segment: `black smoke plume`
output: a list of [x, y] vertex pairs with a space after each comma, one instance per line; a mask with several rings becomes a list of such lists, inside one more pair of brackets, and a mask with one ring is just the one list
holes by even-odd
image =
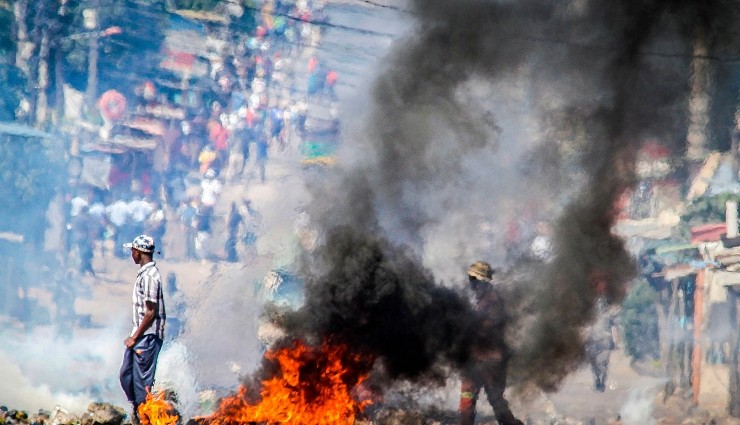
[[292, 323], [293, 336], [296, 330], [309, 337], [313, 335], [329, 336], [348, 345], [359, 352], [381, 360], [384, 372], [390, 378], [417, 378], [432, 371], [435, 366], [451, 362], [459, 366], [467, 360], [471, 341], [475, 330], [475, 316], [462, 292], [436, 285], [430, 272], [419, 265], [418, 259], [401, 248], [392, 245], [384, 238], [360, 232], [347, 226], [330, 230], [326, 240], [326, 248], [321, 251], [318, 260], [327, 266], [325, 275], [311, 279], [307, 284], [306, 305]]

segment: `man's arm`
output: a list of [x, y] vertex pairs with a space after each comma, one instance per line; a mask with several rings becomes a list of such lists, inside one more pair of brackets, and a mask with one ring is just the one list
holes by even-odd
[[144, 333], [153, 324], [158, 306], [157, 302], [146, 301], [146, 309], [145, 314], [142, 321], [139, 326], [131, 336], [125, 340], [125, 344], [127, 348], [132, 348], [138, 340]]

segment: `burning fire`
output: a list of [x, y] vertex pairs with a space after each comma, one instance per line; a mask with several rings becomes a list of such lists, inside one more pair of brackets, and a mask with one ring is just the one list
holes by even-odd
[[345, 345], [333, 345], [325, 343], [318, 347], [310, 347], [300, 342], [296, 342], [291, 346], [266, 353], [265, 358], [276, 363], [278, 370], [273, 377], [262, 381], [259, 401], [255, 403], [248, 402], [247, 389], [241, 386], [237, 395], [222, 400], [217, 411], [208, 417], [202, 418], [202, 422], [211, 425], [229, 425], [251, 423], [304, 425], [326, 425], [353, 424], [356, 415], [372, 402], [368, 401], [357, 401], [351, 394], [353, 389], [367, 378], [368, 363], [359, 355], [351, 354]]
[[175, 414], [175, 410], [171, 404], [165, 399], [165, 392], [158, 392], [153, 395], [148, 392], [145, 402], [138, 406], [138, 413], [141, 425], [173, 425], [177, 424], [179, 420], [179, 416]]

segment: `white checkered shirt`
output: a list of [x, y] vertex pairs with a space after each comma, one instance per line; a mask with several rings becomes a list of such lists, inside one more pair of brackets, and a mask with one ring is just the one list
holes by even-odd
[[157, 303], [157, 310], [154, 321], [150, 327], [143, 332], [143, 335], [153, 334], [162, 339], [164, 338], [164, 330], [166, 318], [165, 307], [160, 273], [153, 261], [141, 266], [138, 272], [132, 298], [133, 304], [133, 334], [143, 320], [146, 310], [146, 301]]

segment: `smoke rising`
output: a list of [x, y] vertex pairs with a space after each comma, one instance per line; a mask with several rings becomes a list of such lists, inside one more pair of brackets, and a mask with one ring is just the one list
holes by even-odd
[[59, 405], [73, 412], [85, 412], [91, 400], [104, 400], [125, 405], [125, 399], [120, 392], [120, 386], [116, 374], [108, 374], [101, 376], [100, 370], [117, 370], [120, 362], [120, 334], [124, 331], [115, 327], [110, 327], [99, 333], [90, 332], [73, 340], [60, 340], [49, 330], [40, 328], [26, 334], [20, 334], [7, 331], [4, 335], [4, 349], [0, 356], [0, 372], [3, 378], [0, 387], [0, 398], [3, 404], [21, 409], [36, 410], [40, 408], [49, 409], [55, 405]]
[[625, 425], [654, 425], [656, 422], [652, 414], [653, 408], [653, 399], [657, 390], [657, 384], [653, 382], [642, 382], [641, 384], [631, 389], [620, 411], [620, 415]]
[[[554, 225], [555, 259], [550, 263], [518, 262], [504, 280], [516, 332], [513, 375], [517, 385], [552, 391], [583, 359], [581, 329], [590, 322], [597, 295], [618, 304], [636, 270], [620, 238], [612, 233], [619, 197], [635, 183], [634, 156], [644, 139], [657, 138], [676, 153], [684, 152], [691, 57], [696, 37], [703, 37], [710, 53], [733, 34], [727, 16], [737, 15], [737, 2], [661, 1], [610, 2], [601, 0], [562, 2], [538, 1], [442, 1], [418, 0], [409, 2], [417, 23], [413, 36], [401, 41], [375, 84], [365, 131], [348, 136], [350, 167], [338, 170], [336, 179], [313, 188], [314, 201], [308, 210], [325, 239], [306, 258], [304, 271], [310, 283], [306, 306], [293, 324], [296, 334], [338, 335], [379, 356], [391, 377], [420, 378], [447, 360], [458, 366], [466, 360], [470, 342], [465, 336], [472, 317], [469, 305], [457, 291], [444, 289], [455, 282], [438, 283], [434, 278], [457, 279], [470, 263], [480, 258], [501, 264], [502, 225], [529, 202]], [[521, 172], [525, 160], [529, 166], [557, 161], [558, 167]], [[496, 91], [490, 99], [478, 99], [472, 94], [487, 87]], [[496, 112], [515, 109], [512, 120], [502, 121]], [[436, 262], [446, 251], [458, 264]], [[503, 99], [519, 102], [515, 107], [495, 103]], [[521, 125], [535, 127], [516, 131], [508, 127]]]
[[456, 291], [436, 285], [430, 272], [420, 267], [415, 258], [382, 238], [366, 235], [349, 228], [332, 229], [326, 240], [326, 249], [321, 251], [318, 260], [327, 266], [327, 274], [309, 281], [305, 308], [292, 327], [296, 329], [298, 324], [310, 326], [302, 331], [311, 334], [328, 335], [348, 344], [355, 349], [382, 359], [385, 373], [392, 378], [415, 378], [429, 371], [441, 361], [463, 364], [469, 354], [468, 349], [475, 325], [475, 317], [469, 309], [466, 298]]

